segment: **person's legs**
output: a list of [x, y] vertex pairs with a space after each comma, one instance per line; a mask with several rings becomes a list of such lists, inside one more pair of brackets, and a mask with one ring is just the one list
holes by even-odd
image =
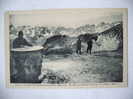
[[89, 50], [90, 52], [90, 56], [91, 54], [91, 49]]
[[78, 49], [76, 49], [76, 53], [78, 54]]
[[90, 48], [90, 53], [91, 55], [92, 48]]
[[87, 52], [88, 54], [89, 47], [87, 45]]
[[81, 54], [81, 49], [79, 49], [79, 54]]

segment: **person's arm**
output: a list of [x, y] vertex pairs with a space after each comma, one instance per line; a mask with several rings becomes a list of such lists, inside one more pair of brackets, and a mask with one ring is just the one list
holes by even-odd
[[28, 46], [32, 46], [30, 43], [29, 44], [25, 38], [24, 40], [24, 44]]

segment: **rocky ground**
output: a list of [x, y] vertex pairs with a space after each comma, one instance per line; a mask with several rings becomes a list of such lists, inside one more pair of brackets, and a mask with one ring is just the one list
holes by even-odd
[[118, 52], [111, 52], [107, 51], [109, 52], [102, 52], [92, 53], [92, 55], [86, 54], [87, 53], [82, 53], [82, 55], [73, 54], [65, 55], [53, 55], [43, 56], [43, 60], [42, 73], [39, 78], [43, 77], [43, 82], [41, 83], [50, 83], [54, 84], [65, 83], [91, 83], [96, 82], [94, 83], [112, 82], [121, 82], [123, 77], [122, 76], [122, 55]]

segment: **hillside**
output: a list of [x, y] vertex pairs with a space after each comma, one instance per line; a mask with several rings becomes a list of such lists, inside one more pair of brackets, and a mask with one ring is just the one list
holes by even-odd
[[76, 46], [77, 37], [80, 37], [82, 40], [82, 50], [84, 51], [86, 48], [87, 47], [86, 42], [90, 37], [96, 37], [97, 39], [97, 41], [93, 43], [93, 51], [112, 50], [122, 49], [123, 39], [123, 35], [122, 22], [106, 23], [103, 22], [96, 25], [92, 24], [94, 25], [87, 24], [76, 28], [66, 28], [62, 26], [58, 27], [54, 27], [38, 26], [33, 26], [35, 27], [29, 26], [14, 26], [12, 25], [10, 29], [11, 35], [11, 43], [17, 36], [17, 32], [21, 30], [24, 32], [25, 36], [24, 36], [28, 41], [29, 42], [34, 45], [46, 45], [51, 46], [50, 48], [54, 47], [57, 48], [57, 46], [61, 48], [63, 47], [64, 48], [70, 49], [75, 52]]

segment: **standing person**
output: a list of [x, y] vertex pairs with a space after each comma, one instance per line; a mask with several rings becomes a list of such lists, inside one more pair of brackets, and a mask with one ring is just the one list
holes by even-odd
[[81, 54], [81, 40], [82, 39], [78, 38], [77, 43], [77, 47], [76, 52], [77, 54]]
[[13, 42], [13, 48], [20, 48], [26, 46], [31, 46], [33, 45], [29, 44], [25, 38], [23, 38], [23, 32], [21, 31], [19, 31], [18, 36]]
[[91, 54], [93, 42], [92, 43], [92, 39], [89, 39], [87, 42], [87, 46], [88, 44], [87, 48], [87, 52], [88, 54], [88, 50], [90, 54]]

